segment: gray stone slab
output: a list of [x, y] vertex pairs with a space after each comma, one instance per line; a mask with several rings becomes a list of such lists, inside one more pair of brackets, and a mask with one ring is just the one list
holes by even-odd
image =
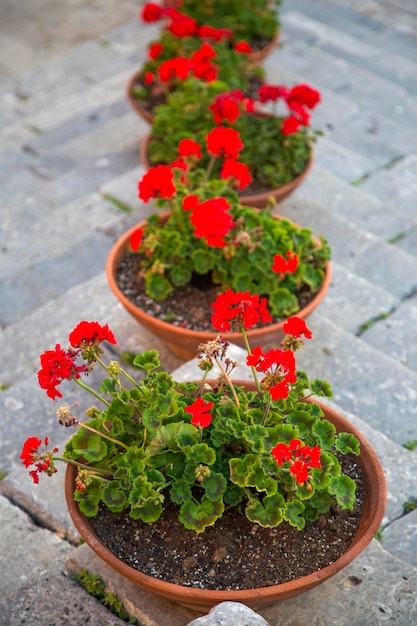
[[[395, 186], [393, 186], [391, 194], [373, 194], [372, 189], [368, 189], [365, 183], [359, 186], [354, 186], [316, 165], [312, 176], [307, 177], [298, 191], [298, 197], [308, 199], [312, 198], [327, 209], [331, 215], [345, 217], [360, 227], [381, 238], [387, 240], [406, 230], [416, 224], [417, 216], [408, 211], [402, 205], [400, 194], [395, 192]], [[386, 172], [380, 174], [383, 179]]]
[[416, 302], [412, 300], [407, 300], [402, 303], [393, 310], [393, 312], [384, 319], [380, 319], [370, 326], [362, 335], [363, 340], [377, 349], [389, 355], [394, 359], [411, 369], [417, 372], [417, 355], [416, 351], [417, 339], [417, 311]]
[[[316, 623], [322, 626], [379, 626], [386, 618], [401, 626], [410, 626], [417, 618], [415, 595], [417, 591], [417, 569], [392, 556], [382, 548], [378, 542], [374, 541], [360, 556], [337, 575], [302, 595], [278, 603], [257, 612], [272, 626], [295, 626], [299, 624]], [[109, 589], [115, 589], [124, 603], [142, 623], [154, 626], [165, 626], [168, 612], [170, 625], [174, 626], [187, 624], [195, 619], [195, 615], [190, 611], [172, 603], [168, 606], [165, 600], [122, 579], [99, 560], [87, 546], [82, 546], [71, 553], [66, 562], [71, 574], [85, 568], [91, 571], [97, 571], [107, 583]], [[231, 621], [221, 621], [226, 626], [233, 626]]]
[[401, 301], [390, 293], [365, 279], [351, 272], [334, 261], [332, 267], [332, 279], [330, 288], [320, 306], [320, 314], [329, 319], [341, 328], [354, 334], [358, 333], [364, 324], [371, 320], [389, 312], [400, 305]]
[[306, 343], [298, 353], [298, 367], [308, 373], [310, 377], [328, 379], [332, 385], [335, 402], [344, 409], [353, 413], [400, 445], [417, 438], [417, 380], [416, 373], [403, 366], [391, 357], [370, 346], [363, 340], [343, 331], [330, 320], [321, 316], [319, 312], [314, 312], [309, 319], [309, 326], [313, 332], [313, 341]]
[[[82, 320], [94, 320], [110, 326], [116, 334], [119, 352], [131, 351], [136, 352], [154, 348], [159, 350], [163, 367], [171, 371], [180, 365], [183, 361], [171, 353], [160, 340], [141, 327], [125, 310], [111, 292], [104, 271], [100, 274], [70, 289], [62, 296], [29, 313], [21, 322], [13, 324], [0, 332], [0, 350], [2, 357], [0, 364], [0, 380], [2, 384], [17, 384], [33, 374], [39, 369], [39, 354], [59, 343], [66, 346], [69, 332]], [[22, 410], [22, 406], [19, 398], [22, 388], [12, 389], [0, 394], [0, 402], [8, 402]], [[36, 381], [28, 383], [27, 400], [30, 401], [30, 390], [35, 385]], [[11, 427], [16, 423], [16, 416], [10, 415]], [[3, 449], [0, 458], [8, 452]], [[7, 439], [4, 432], [3, 441]], [[4, 404], [2, 410], [5, 415]], [[7, 420], [3, 420], [3, 427]]]
[[403, 56], [387, 51], [369, 43], [368, 39], [353, 37], [350, 32], [329, 26], [321, 21], [310, 19], [303, 13], [297, 11], [285, 10], [285, 4], [282, 19], [285, 34], [283, 43], [289, 41], [302, 39], [310, 45], [320, 48], [338, 59], [343, 59], [366, 70], [401, 86], [409, 93], [414, 93], [417, 86], [415, 79], [416, 73], [416, 63]]
[[368, 159], [340, 145], [323, 136], [319, 140], [315, 145], [314, 150], [314, 162], [320, 169], [328, 171], [345, 181], [353, 183], [367, 175], [374, 167], [373, 163]]
[[409, 222], [417, 224], [417, 176], [415, 181], [407, 181], [406, 185], [401, 178], [396, 174], [394, 170], [383, 170], [373, 173], [367, 177], [361, 185], [360, 189], [375, 195], [390, 206], [392, 212], [408, 213], [409, 219], [404, 221], [402, 231], [407, 230], [407, 225]]
[[[417, 510], [414, 510], [394, 522], [384, 529], [381, 542], [382, 546], [388, 551], [396, 557], [417, 567]], [[417, 489], [416, 489], [414, 498], [417, 498]]]

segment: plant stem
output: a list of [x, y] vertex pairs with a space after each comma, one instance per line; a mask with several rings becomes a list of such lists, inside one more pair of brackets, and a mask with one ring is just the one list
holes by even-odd
[[87, 385], [82, 381], [79, 379], [74, 379], [77, 384], [82, 388], [90, 393], [95, 397], [102, 402], [108, 407], [110, 407], [110, 403], [105, 399], [98, 393], [93, 389]]
[[214, 155], [212, 155], [210, 159], [209, 163], [206, 170], [204, 181], [205, 182], [209, 179], [211, 174], [216, 160], [216, 156]]
[[215, 357], [216, 364], [217, 364], [228, 384], [232, 392], [233, 397], [236, 405], [239, 409], [240, 405], [240, 404], [236, 391], [230, 378], [226, 371], [217, 357]]
[[126, 450], [129, 450], [129, 446], [123, 443], [118, 440], [113, 438], [98, 430], [88, 425], [87, 423], [83, 422], [79, 422], [79, 426], [84, 428], [110, 441], [113, 443], [122, 447]]
[[[242, 335], [248, 355], [250, 355], [251, 354], [251, 350], [248, 339], [246, 331], [243, 325], [240, 327], [240, 331]], [[255, 367], [254, 366], [250, 366], [251, 368], [254, 380], [257, 390], [258, 394], [262, 394], [262, 391]]]
[[99, 475], [101, 472], [103, 475], [113, 476], [113, 472], [96, 468], [90, 466], [68, 458], [62, 457], [58, 457], [54, 456], [53, 459], [55, 461], [61, 461], [65, 463], [71, 464], [81, 469], [85, 469], [93, 473], [101, 478]]

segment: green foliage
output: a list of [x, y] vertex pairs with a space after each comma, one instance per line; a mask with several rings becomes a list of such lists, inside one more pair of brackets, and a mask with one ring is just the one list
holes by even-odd
[[89, 593], [95, 597], [109, 610], [123, 620], [131, 624], [137, 624], [137, 620], [133, 617], [129, 616], [122, 603], [115, 594], [106, 590], [106, 585], [99, 575], [90, 573], [84, 569], [74, 576], [75, 579], [79, 581], [83, 588]]
[[[267, 191], [277, 188], [289, 183], [304, 171], [312, 154], [312, 143], [317, 135], [307, 127], [303, 127], [289, 136], [282, 133], [283, 116], [256, 115], [249, 113], [242, 113], [234, 122], [223, 121], [221, 126], [228, 126], [238, 131], [244, 146], [239, 158], [241, 162], [247, 165], [258, 188]], [[199, 164], [203, 170], [207, 167], [210, 157], [205, 148], [206, 135], [216, 126], [213, 115], [209, 108], [215, 97], [232, 89], [227, 83], [219, 80], [207, 83], [194, 79], [188, 79], [181, 83], [181, 89], [177, 89], [169, 94], [165, 104], [156, 107], [152, 130], [152, 135], [148, 148], [148, 157], [151, 165], [172, 163], [178, 157], [177, 150], [179, 141], [184, 138], [192, 138], [203, 147], [203, 157]], [[213, 170], [213, 177], [219, 176], [220, 164], [218, 161]], [[312, 271], [308, 278], [313, 284], [316, 280]]]
[[[277, 219], [267, 210], [259, 212], [249, 207], [241, 206], [234, 192], [228, 191], [230, 210], [235, 225], [228, 235], [226, 241], [241, 240], [249, 243], [233, 247], [227, 244], [223, 248], [209, 246], [206, 239], [194, 237], [194, 229], [188, 213], [182, 209], [182, 199], [186, 193], [179, 183], [173, 212], [163, 220], [150, 220], [145, 226], [140, 252], [147, 294], [156, 300], [165, 299], [179, 283], [187, 282], [192, 274], [208, 274], [212, 282], [224, 290], [229, 287], [236, 291], [248, 291], [267, 297], [271, 315], [283, 318], [295, 314], [300, 308], [300, 301], [306, 292], [313, 294], [319, 290], [324, 281], [326, 264], [330, 256], [330, 250], [325, 242], [321, 243], [314, 237], [311, 229], [298, 227], [287, 219]], [[278, 276], [272, 269], [274, 256], [279, 254], [285, 257], [288, 250], [298, 255], [299, 263], [296, 272]], [[307, 265], [313, 265], [320, 279], [314, 287], [305, 281]], [[329, 396], [329, 385], [321, 381], [314, 381], [313, 393], [322, 396]], [[209, 185], [204, 191], [204, 197], [215, 197], [215, 189], [210, 193]], [[182, 247], [177, 244], [179, 232], [188, 245]], [[163, 267], [163, 274], [156, 271], [156, 267]], [[155, 247], [155, 241], [164, 243]]]

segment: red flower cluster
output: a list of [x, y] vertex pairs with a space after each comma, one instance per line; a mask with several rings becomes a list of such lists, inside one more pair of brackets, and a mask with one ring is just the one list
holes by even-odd
[[43, 472], [47, 473], [50, 476], [57, 471], [53, 462], [53, 453], [58, 452], [58, 448], [54, 448], [53, 451], [48, 451], [47, 448], [49, 441], [48, 437], [45, 437], [44, 444], [46, 449], [43, 454], [38, 453], [39, 448], [42, 444], [42, 441], [36, 437], [30, 437], [24, 442], [20, 458], [22, 459], [22, 463], [27, 468], [35, 464], [35, 469], [30, 471], [29, 474], [32, 478], [35, 484], [39, 484], [39, 474]]
[[236, 159], [239, 153], [244, 147], [238, 131], [224, 126], [218, 126], [207, 134], [207, 149], [209, 153], [215, 156], [223, 156], [221, 157]]
[[309, 478], [309, 468], [321, 468], [321, 463], [320, 458], [321, 454], [321, 450], [319, 446], [311, 447], [307, 445], [302, 445], [301, 441], [297, 439], [292, 439], [288, 445], [284, 443], [278, 443], [270, 452], [280, 467], [285, 463], [289, 463], [289, 470], [294, 476], [296, 481], [300, 484], [304, 484]]
[[212, 304], [213, 311], [212, 318], [212, 326], [221, 332], [231, 330], [232, 324], [238, 328], [242, 326], [246, 329], [250, 329], [260, 321], [263, 323], [271, 322], [272, 318], [269, 313], [266, 307], [267, 302], [266, 298], [261, 298], [258, 294], [251, 295], [249, 291], [245, 292], [234, 292], [229, 288], [223, 294], [219, 294], [216, 299]]
[[224, 161], [222, 169], [220, 173], [220, 177], [227, 180], [232, 179], [237, 187], [241, 190], [243, 189], [251, 183], [252, 179], [249, 168], [244, 164], [240, 162], [233, 159], [228, 159]]
[[264, 353], [260, 347], [256, 347], [247, 358], [247, 365], [255, 368], [257, 371], [265, 373], [265, 378], [260, 382], [269, 392], [274, 401], [287, 398], [289, 393], [289, 385], [296, 382], [296, 363], [294, 353], [290, 350], [272, 349]]
[[266, 84], [260, 87], [258, 94], [260, 103], [270, 101], [275, 102], [280, 99], [284, 100], [290, 112], [288, 116], [283, 122], [282, 131], [285, 136], [294, 133], [302, 126], [308, 126], [310, 123], [310, 116], [306, 109], [312, 109], [320, 102], [321, 98], [320, 93], [306, 84], [297, 85], [289, 89], [284, 86]]
[[240, 90], [237, 89], [230, 92], [223, 93], [216, 96], [213, 102], [208, 108], [213, 112], [214, 120], [215, 124], [222, 124], [224, 120], [233, 123], [239, 116], [243, 110], [250, 112], [254, 112], [254, 101], [246, 97]]
[[286, 252], [286, 260], [282, 255], [278, 254], [274, 256], [273, 261], [272, 271], [282, 274], [287, 273], [294, 273], [298, 266], [299, 262], [298, 255], [290, 251]]
[[295, 337], [301, 337], [303, 334], [307, 340], [312, 338], [312, 333], [306, 324], [304, 320], [298, 317], [294, 316], [295, 317], [289, 317], [282, 327], [285, 333], [292, 335]]
[[[69, 336], [71, 347], [66, 351], [57, 343], [54, 350], [49, 350], [40, 355], [41, 368], [38, 372], [38, 379], [40, 387], [46, 390], [48, 396], [54, 400], [62, 395], [56, 388], [64, 380], [78, 380], [81, 373], [87, 373], [91, 368], [91, 364], [102, 351], [99, 346], [104, 341], [114, 344], [116, 343], [114, 336], [108, 325], [102, 326], [97, 322], [89, 322], [83, 321], [75, 327]], [[80, 353], [89, 362], [79, 365], [75, 362]]]
[[189, 196], [184, 199], [185, 206], [192, 210], [190, 219], [195, 228], [194, 235], [200, 238], [206, 238], [208, 246], [223, 248], [226, 244], [224, 238], [230, 231], [234, 224], [232, 217], [228, 212], [230, 206], [227, 200], [223, 197], [213, 198], [202, 202], [198, 202], [198, 196]]
[[199, 396], [194, 403], [185, 408], [185, 412], [192, 415], [191, 422], [194, 426], [199, 426], [202, 428], [209, 426], [212, 420], [212, 416], [210, 412], [213, 407], [213, 402], [206, 402]]
[[74, 350], [65, 351], [58, 343], [53, 350], [49, 350], [40, 355], [41, 368], [38, 372], [38, 379], [40, 387], [46, 390], [48, 396], [54, 400], [58, 397], [62, 397], [62, 395], [56, 388], [62, 381], [68, 379], [72, 380], [80, 378], [80, 373], [88, 371], [86, 365], [77, 365], [75, 361], [77, 354]]
[[103, 342], [106, 341], [112, 344], [116, 344], [117, 343], [113, 333], [107, 324], [102, 326], [97, 322], [90, 322], [82, 321], [72, 331], [69, 336], [69, 341], [72, 347], [77, 348], [77, 347], [82, 349], [88, 346], [94, 347]]
[[149, 169], [138, 184], [138, 197], [147, 203], [151, 197], [159, 198], [160, 197], [170, 198], [175, 194], [176, 188], [173, 182], [174, 175], [172, 169], [166, 165], [158, 165]]

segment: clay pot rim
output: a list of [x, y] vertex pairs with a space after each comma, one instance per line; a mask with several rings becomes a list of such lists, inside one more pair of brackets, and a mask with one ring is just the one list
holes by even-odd
[[[107, 258], [105, 269], [110, 288], [116, 297], [129, 312], [134, 311], [134, 317], [144, 319], [149, 319], [157, 321], [159, 326], [169, 332], [173, 332], [180, 337], [184, 337], [189, 336], [190, 332], [195, 336], [196, 340], [202, 343], [210, 339], [214, 339], [219, 333], [213, 330], [196, 330], [180, 327], [159, 319], [154, 318], [128, 299], [118, 286], [115, 275], [115, 270], [117, 262], [127, 248], [131, 235], [146, 222], [146, 219], [132, 227], [121, 236], [117, 240], [111, 249]], [[332, 269], [331, 262], [327, 260], [324, 280], [319, 290], [308, 304], [292, 315], [303, 319], [309, 316], [313, 310], [315, 310], [326, 294], [330, 286], [332, 274]], [[273, 330], [282, 328], [287, 318], [280, 321], [263, 327], [250, 329], [248, 332], [252, 342], [263, 335], [266, 328]], [[226, 340], [232, 343], [240, 337], [240, 333], [236, 331], [230, 331], [222, 333]], [[160, 219], [164, 219], [170, 215], [169, 211], [160, 213]], [[288, 219], [278, 215], [274, 214], [279, 219]]]
[[[141, 584], [145, 588], [171, 599], [181, 593], [181, 604], [195, 610], [199, 603], [209, 602], [215, 604], [225, 601], [247, 602], [249, 606], [261, 607], [278, 601], [277, 593], [290, 597], [313, 587], [337, 573], [349, 564], [367, 547], [379, 528], [385, 512], [387, 494], [385, 476], [378, 456], [360, 431], [334, 409], [314, 399], [314, 403], [318, 404], [325, 412], [325, 418], [336, 419], [338, 431], [346, 431], [355, 435], [360, 440], [361, 452], [358, 459], [364, 475], [365, 487], [371, 487], [371, 494], [365, 492], [364, 511], [356, 536], [344, 554], [335, 561], [322, 569], [297, 579], [271, 586], [240, 590], [209, 590], [178, 585], [150, 576], [132, 568], [118, 559], [111, 551], [107, 549], [92, 529], [86, 517], [79, 510], [78, 504], [73, 500], [75, 469], [71, 464], [67, 465], [65, 480], [65, 497], [70, 514], [77, 529], [93, 551], [104, 561], [128, 579]], [[364, 519], [366, 503], [369, 499], [373, 500], [369, 520]], [[249, 381], [233, 380], [235, 385], [247, 385]], [[155, 581], [161, 590], [155, 590]]]

